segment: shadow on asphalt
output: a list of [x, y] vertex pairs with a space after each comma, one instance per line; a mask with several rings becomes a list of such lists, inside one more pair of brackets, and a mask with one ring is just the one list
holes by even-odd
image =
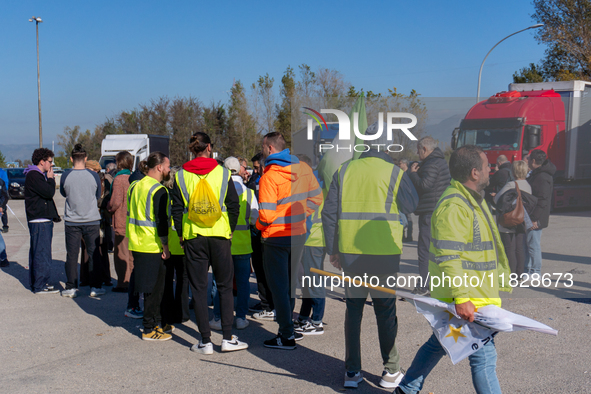
[[[313, 350], [314, 342], [314, 336], [307, 336], [302, 340], [297, 342], [297, 347], [294, 351], [264, 348], [263, 341], [274, 337], [275, 333], [268, 330], [265, 326], [277, 329], [277, 324], [262, 323], [249, 319], [250, 326], [245, 330], [241, 331], [233, 329], [233, 333], [249, 344], [248, 352], [260, 359], [263, 363], [268, 363], [286, 372], [270, 371], [264, 368], [256, 368], [252, 366], [260, 363], [254, 363], [248, 366], [243, 366], [204, 359], [200, 361], [212, 364], [271, 375], [284, 376], [327, 387], [339, 391], [343, 391], [343, 382], [345, 370], [343, 360]], [[363, 371], [365, 380], [377, 385], [382, 377]], [[359, 385], [363, 392], [384, 392], [383, 389], [366, 384]], [[219, 344], [214, 343], [214, 352], [221, 352]], [[298, 391], [296, 386], [293, 390]]]
[[544, 260], [552, 260], [557, 261], [570, 262], [580, 264], [587, 264], [591, 265], [591, 257], [587, 256], [577, 256], [561, 254], [545, 252], [543, 251], [542, 256]]
[[[9, 258], [10, 265], [1, 269], [2, 271], [18, 280], [25, 289], [31, 290], [30, 286], [29, 269]], [[57, 267], [63, 267], [65, 261], [61, 260], [52, 260], [51, 269], [51, 274], [50, 281], [49, 285], [52, 285], [56, 288], [61, 290], [62, 288], [59, 282], [58, 277], [56, 270], [60, 269]]]

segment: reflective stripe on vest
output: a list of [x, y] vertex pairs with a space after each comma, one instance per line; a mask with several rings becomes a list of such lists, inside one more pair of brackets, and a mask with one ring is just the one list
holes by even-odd
[[459, 198], [471, 209], [474, 215], [473, 226], [473, 242], [466, 243], [462, 242], [447, 240], [440, 240], [433, 238], [430, 240], [435, 248], [459, 251], [475, 251], [494, 250], [494, 245], [493, 241], [488, 241], [482, 242], [480, 229], [474, 208], [470, 202], [465, 197], [458, 193], [454, 193], [441, 198], [437, 204], [434, 211], [437, 210], [441, 203], [450, 198]]
[[[140, 220], [130, 217], [129, 220], [130, 223], [138, 226], [149, 227], [157, 227], [157, 222], [150, 220], [151, 214], [151, 207], [153, 194], [156, 190], [162, 186], [162, 185], [157, 184], [152, 186], [148, 192], [148, 195], [146, 203], [145, 214], [146, 220]], [[128, 200], [128, 207], [130, 203], [131, 191]]]
[[[339, 234], [339, 249], [340, 253], [379, 255], [391, 255], [400, 254], [402, 250], [402, 226], [400, 222], [400, 216], [395, 199], [403, 174], [399, 167], [380, 158], [369, 157], [344, 163], [339, 172], [339, 196], [340, 202], [338, 210]], [[359, 194], [365, 189], [364, 184], [369, 180], [377, 188], [371, 196], [364, 196], [360, 198]], [[368, 211], [357, 211], [361, 205]], [[389, 233], [384, 231], [384, 227], [391, 229]], [[357, 208], [351, 212], [351, 205]], [[351, 175], [352, 170], [356, 173]]]
[[[445, 302], [465, 302], [469, 300], [477, 307], [493, 304], [501, 307], [498, 278], [500, 274], [509, 275], [508, 262], [503, 250], [499, 234], [491, 215], [484, 203], [480, 203], [477, 198], [472, 196], [467, 188], [456, 180], [452, 180], [450, 185], [438, 202], [432, 217], [432, 236], [429, 253], [429, 270], [431, 281], [435, 286], [431, 288], [431, 296]], [[443, 280], [444, 274], [448, 276], [467, 277], [467, 281], [458, 287]], [[479, 286], [472, 285], [472, 277], [477, 277]], [[474, 216], [471, 222], [469, 218], [469, 211]]]
[[145, 176], [142, 180], [134, 182], [131, 186], [128, 192], [128, 210], [126, 234], [129, 241], [129, 249], [132, 251], [148, 253], [160, 253], [162, 250], [162, 245], [160, 239], [157, 234], [157, 225], [154, 215], [153, 199], [155, 192], [161, 188], [166, 189], [163, 185], [153, 178]]

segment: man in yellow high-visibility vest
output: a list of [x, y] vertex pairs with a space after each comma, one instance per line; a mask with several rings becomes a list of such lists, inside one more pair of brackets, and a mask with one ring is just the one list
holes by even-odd
[[[447, 303], [455, 303], [456, 313], [463, 319], [470, 322], [474, 321], [474, 313], [477, 308], [491, 304], [501, 306], [499, 291], [511, 291], [508, 281], [501, 281], [499, 275], [510, 276], [509, 265], [495, 220], [481, 194], [489, 182], [489, 173], [490, 169], [487, 157], [479, 146], [465, 145], [453, 152], [449, 165], [452, 181], [439, 200], [432, 217], [429, 265], [429, 272], [431, 276], [431, 296]], [[433, 334], [426, 343], [419, 349], [411, 366], [406, 373], [395, 393], [400, 394], [415, 394], [421, 390], [427, 376], [446, 352]], [[469, 356], [473, 384], [477, 393], [500, 394], [501, 390], [496, 373], [497, 354], [493, 339]], [[460, 335], [461, 327], [451, 327]], [[477, 277], [478, 281], [472, 282], [472, 277]], [[456, 278], [466, 278], [458, 282]], [[478, 283], [477, 287], [471, 284]]]
[[144, 293], [144, 312], [143, 319], [144, 331], [142, 335], [142, 340], [157, 341], [171, 340], [174, 327], [168, 324], [161, 326], [161, 304], [164, 290], [166, 269], [163, 261], [170, 257], [168, 245], [169, 198], [167, 189], [160, 183], [170, 177], [170, 161], [162, 152], [152, 152], [147, 159], [139, 164], [146, 176], [140, 180], [132, 183], [128, 191], [128, 211], [126, 231], [126, 236], [129, 241], [129, 249], [132, 253], [134, 258], [134, 293]]

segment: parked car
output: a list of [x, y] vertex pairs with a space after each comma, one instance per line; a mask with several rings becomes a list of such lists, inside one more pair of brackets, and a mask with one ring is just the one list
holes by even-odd
[[24, 198], [25, 183], [25, 179], [24, 168], [7, 168], [6, 170], [8, 177], [9, 181], [9, 185], [8, 190], [11, 198]]

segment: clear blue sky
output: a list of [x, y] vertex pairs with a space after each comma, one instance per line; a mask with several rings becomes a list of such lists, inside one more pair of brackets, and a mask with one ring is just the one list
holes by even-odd
[[[35, 25], [27, 21], [33, 15], [43, 17], [40, 27], [41, 88], [44, 140], [47, 146], [66, 125], [92, 129], [106, 118], [161, 96], [194, 96], [206, 104], [214, 100], [227, 101], [234, 77], [248, 86], [267, 71], [278, 82], [286, 67], [307, 63], [314, 69], [324, 67], [340, 70], [351, 84], [366, 91], [383, 92], [394, 86], [406, 94], [413, 88], [426, 97], [475, 97], [478, 72], [483, 57], [497, 41], [509, 34], [533, 24], [531, 3], [525, 0], [488, 2], [472, 1], [355, 1], [269, 2], [217, 1], [20, 1], [4, 2], [0, 16], [1, 44], [0, 144], [35, 143], [38, 139]], [[481, 97], [506, 89], [514, 71], [542, 58], [545, 47], [537, 44], [531, 30], [509, 38], [493, 51], [484, 67]]]

